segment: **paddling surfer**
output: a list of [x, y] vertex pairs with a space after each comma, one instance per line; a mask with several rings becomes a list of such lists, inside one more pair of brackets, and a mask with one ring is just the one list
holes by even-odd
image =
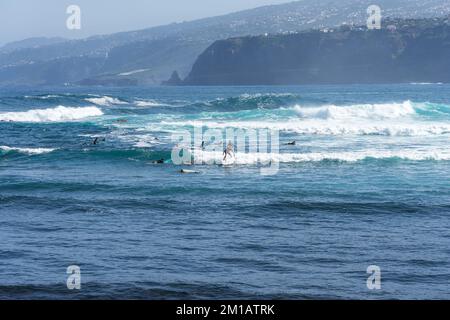
[[92, 144], [94, 145], [98, 145], [100, 141], [105, 142], [106, 140], [106, 138], [101, 138], [97, 137], [93, 140]]

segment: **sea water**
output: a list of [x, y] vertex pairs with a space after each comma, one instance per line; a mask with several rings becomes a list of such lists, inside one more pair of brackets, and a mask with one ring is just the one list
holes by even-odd
[[[407, 299], [450, 297], [450, 84], [406, 84], [402, 85], [251, 87], [50, 88], [0, 89], [0, 298], [59, 298], [63, 299], [96, 298], [170, 299], [183, 298], [238, 299], [251, 298], [312, 299], [318, 298]], [[278, 172], [268, 176], [261, 175], [259, 157], [249, 152], [238, 156], [235, 165], [224, 167], [208, 163], [185, 167], [172, 164], [173, 134], [194, 128], [210, 129], [275, 130], [279, 133], [280, 149], [268, 159], [279, 163]], [[66, 285], [68, 266], [79, 266], [81, 273], [81, 290], [69, 290]], [[381, 271], [381, 290], [367, 287], [368, 266], [378, 266]], [[182, 168], [200, 172], [192, 175], [179, 174]], [[165, 159], [162, 165], [153, 162]]]

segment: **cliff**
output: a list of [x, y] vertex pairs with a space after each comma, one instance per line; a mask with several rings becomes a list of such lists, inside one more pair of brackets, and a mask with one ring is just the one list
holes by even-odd
[[254, 37], [243, 37], [217, 41], [201, 54], [195, 63], [191, 72], [183, 83], [187, 85], [272, 85], [295, 84], [336, 84], [369, 83], [441, 82], [450, 82], [450, 25], [446, 19], [423, 19], [390, 21], [382, 30], [368, 30], [364, 27], [353, 27], [347, 26], [336, 29], [317, 30], [287, 35], [269, 35]]

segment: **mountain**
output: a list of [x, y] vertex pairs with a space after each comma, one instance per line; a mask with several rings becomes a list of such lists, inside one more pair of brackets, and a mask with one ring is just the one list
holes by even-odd
[[443, 82], [450, 82], [450, 19], [436, 19], [404, 20], [393, 20], [380, 30], [368, 30], [366, 26], [359, 27], [347, 26], [336, 29], [328, 29], [307, 31], [296, 34], [235, 38], [217, 41], [201, 54], [184, 84], [189, 85], [270, 85], [380, 83]]
[[[6, 46], [10, 50], [0, 49], [0, 85], [22, 85], [26, 84], [41, 85], [70, 83], [115, 85], [126, 84], [154, 85], [168, 79], [175, 69], [183, 78], [189, 73], [196, 58], [216, 40], [251, 35], [289, 33], [316, 28], [330, 27], [344, 24], [363, 24], [367, 18], [366, 8], [372, 4], [373, 0], [303, 0], [280, 5], [267, 6], [221, 16], [151, 28], [143, 30], [92, 37], [80, 40], [72, 40], [50, 43], [43, 41], [38, 45], [32, 42]], [[450, 2], [446, 0], [377, 0], [377, 4], [382, 8], [384, 17], [401, 17], [405, 18], [432, 17], [450, 14]], [[52, 74], [54, 69], [58, 74]]]
[[61, 43], [68, 40], [60, 37], [49, 37], [51, 38], [43, 37], [35, 37], [9, 43], [0, 48], [0, 53], [6, 53], [13, 52], [17, 50], [29, 48], [37, 48], [51, 45]]

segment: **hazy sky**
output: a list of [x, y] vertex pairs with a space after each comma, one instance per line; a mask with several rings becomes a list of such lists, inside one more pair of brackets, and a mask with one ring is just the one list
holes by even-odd
[[[58, 36], [72, 38], [78, 38], [92, 35], [139, 29], [165, 24], [224, 14], [265, 5], [286, 3], [294, 0], [0, 0], [0, 45], [13, 41], [39, 36]], [[69, 5], [78, 5], [81, 9], [81, 30], [68, 30], [65, 25], [68, 17], [66, 10]]]

